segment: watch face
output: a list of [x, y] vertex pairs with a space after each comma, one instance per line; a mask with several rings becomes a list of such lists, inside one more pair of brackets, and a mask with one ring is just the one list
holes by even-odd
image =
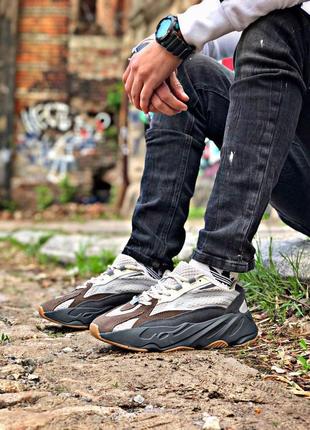
[[156, 34], [157, 38], [159, 38], [160, 39], [165, 37], [168, 33], [172, 23], [171, 18], [165, 18], [167, 19], [163, 19], [158, 27]]

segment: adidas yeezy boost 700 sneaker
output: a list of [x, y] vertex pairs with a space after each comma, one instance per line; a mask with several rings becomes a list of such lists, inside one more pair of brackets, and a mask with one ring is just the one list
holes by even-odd
[[70, 293], [61, 296], [46, 302], [39, 306], [38, 310], [41, 317], [68, 327], [83, 329], [87, 329], [92, 321], [98, 316], [111, 309], [127, 302], [137, 295], [155, 285], [159, 277], [156, 273], [139, 263], [131, 257], [123, 254], [120, 254], [106, 271], [98, 276], [87, 281]]
[[231, 280], [211, 270], [209, 275], [201, 272], [187, 263], [181, 262], [174, 271], [166, 275], [154, 286], [137, 297], [133, 298], [131, 302], [116, 308], [102, 315], [94, 320], [90, 327], [91, 333], [97, 338], [108, 343], [127, 349], [135, 351], [165, 351], [183, 349], [208, 348], [214, 348], [241, 345], [256, 338], [258, 332], [254, 321], [247, 307], [243, 289]]

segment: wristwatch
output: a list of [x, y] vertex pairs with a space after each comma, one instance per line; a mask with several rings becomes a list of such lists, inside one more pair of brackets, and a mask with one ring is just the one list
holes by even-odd
[[184, 60], [191, 54], [195, 51], [195, 47], [187, 43], [184, 39], [181, 33], [179, 24], [177, 16], [169, 15], [160, 21], [157, 27], [155, 34], [156, 41], [169, 52], [183, 60]]

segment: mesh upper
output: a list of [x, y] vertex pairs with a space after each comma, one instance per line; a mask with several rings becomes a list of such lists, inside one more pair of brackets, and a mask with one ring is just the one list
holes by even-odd
[[[209, 274], [203, 273], [199, 270], [189, 264], [185, 262], [180, 262], [176, 268], [174, 269], [173, 273], [185, 278], [185, 279], [189, 280], [193, 278], [196, 278], [202, 275], [205, 275], [210, 281], [210, 283], [214, 282], [217, 286], [216, 288], [222, 289], [226, 291], [228, 287], [223, 284], [220, 286], [218, 286], [218, 282], [213, 276], [211, 270]], [[167, 278], [169, 279], [165, 280], [165, 285], [173, 287], [178, 285], [178, 283], [172, 278]]]
[[120, 266], [124, 266], [129, 264], [132, 265], [144, 267], [144, 266], [140, 264], [133, 258], [127, 255], [123, 254], [119, 254], [115, 259], [113, 263], [113, 266], [119, 267]]

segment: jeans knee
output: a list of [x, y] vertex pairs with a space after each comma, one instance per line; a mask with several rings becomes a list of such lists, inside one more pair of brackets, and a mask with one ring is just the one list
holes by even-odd
[[303, 55], [302, 27], [299, 13], [302, 11], [298, 7], [288, 9], [275, 11], [259, 19], [248, 27], [243, 33], [236, 50], [235, 55], [235, 64], [236, 80], [247, 77], [266, 73], [276, 75], [287, 80], [293, 80], [304, 89], [304, 85], [301, 72], [304, 60]]
[[299, 33], [298, 28], [301, 27], [299, 18], [300, 8], [298, 7], [293, 7], [293, 8], [281, 10], [277, 10], [257, 20], [245, 29], [238, 44], [235, 55], [236, 59], [243, 55], [245, 56], [250, 51], [256, 53], [257, 57], [257, 61], [259, 61], [261, 56], [274, 54], [276, 57], [278, 52], [286, 50], [286, 54], [290, 49], [290, 45], [296, 44], [296, 39]]
[[215, 60], [203, 54], [195, 54], [184, 61], [178, 69], [178, 77], [185, 88], [188, 85], [197, 89], [207, 88], [208, 89], [226, 93], [230, 86], [233, 80], [233, 73], [220, 64]]

